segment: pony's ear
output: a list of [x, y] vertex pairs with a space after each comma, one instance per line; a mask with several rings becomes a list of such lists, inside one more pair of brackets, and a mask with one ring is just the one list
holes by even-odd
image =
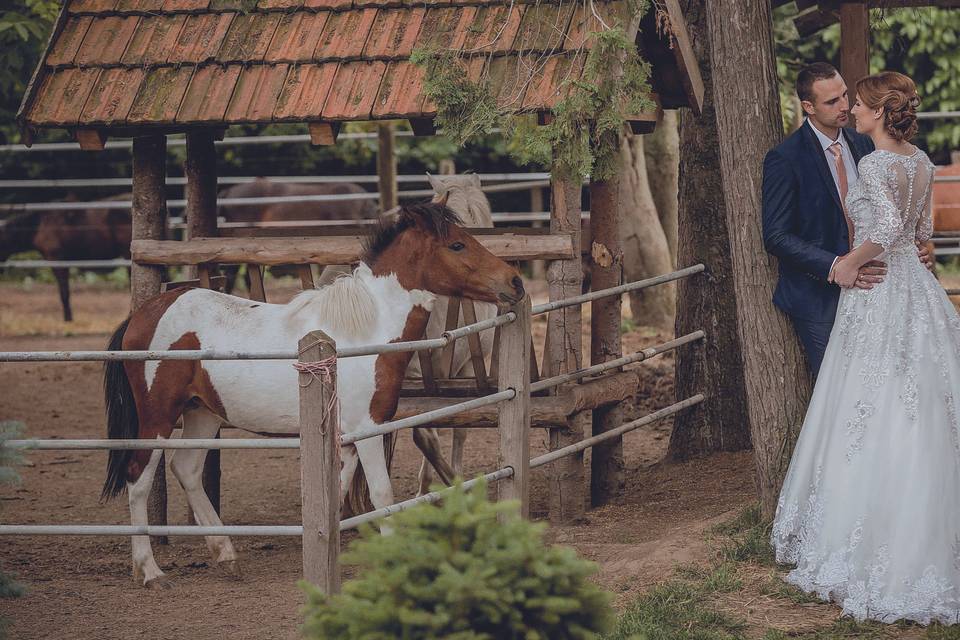
[[426, 172], [426, 176], [431, 187], [438, 195], [443, 191], [445, 187], [441, 180], [437, 179], [428, 172]]
[[477, 188], [481, 188], [481, 181], [478, 174], [474, 173], [471, 174], [472, 184], [472, 185]]

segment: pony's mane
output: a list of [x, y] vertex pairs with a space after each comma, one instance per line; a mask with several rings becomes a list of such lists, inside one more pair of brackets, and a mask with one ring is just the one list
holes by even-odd
[[364, 337], [374, 326], [376, 319], [376, 302], [372, 293], [364, 281], [363, 275], [371, 273], [368, 266], [361, 264], [352, 275], [344, 275], [339, 277], [330, 284], [319, 289], [306, 290], [296, 295], [287, 305], [289, 314], [294, 315], [304, 310], [308, 305], [317, 307], [310, 312], [316, 313], [321, 323], [336, 333], [359, 339]]
[[402, 232], [415, 226], [420, 222], [426, 229], [430, 233], [441, 239], [446, 239], [451, 225], [462, 225], [462, 221], [456, 212], [439, 203], [426, 202], [418, 204], [400, 207], [396, 220], [392, 223], [381, 218], [369, 236], [365, 239], [362, 260], [368, 265], [374, 262], [392, 243]]

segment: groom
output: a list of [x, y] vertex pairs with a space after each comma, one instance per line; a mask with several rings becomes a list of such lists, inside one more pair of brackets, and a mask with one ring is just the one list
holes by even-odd
[[[846, 84], [833, 66], [820, 62], [803, 68], [797, 76], [796, 90], [806, 117], [804, 124], [765, 156], [763, 170], [762, 198], [763, 236], [766, 250], [778, 258], [780, 275], [772, 301], [789, 316], [806, 353], [811, 373], [816, 377], [822, 362], [837, 310], [840, 288], [833, 283], [834, 266], [849, 252], [853, 226], [845, 213], [843, 202], [848, 191], [858, 180], [857, 164], [863, 156], [875, 150], [870, 138], [846, 128], [849, 122], [849, 104]], [[871, 261], [861, 269], [855, 286], [867, 289], [884, 280], [886, 264]], [[920, 256], [930, 268], [932, 260], [923, 249]]]

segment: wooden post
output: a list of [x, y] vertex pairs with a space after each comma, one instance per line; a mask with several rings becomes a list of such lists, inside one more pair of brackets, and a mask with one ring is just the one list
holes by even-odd
[[510, 310], [518, 316], [515, 321], [502, 327], [499, 348], [499, 361], [503, 364], [499, 368], [499, 391], [514, 388], [516, 395], [512, 400], [501, 402], [498, 406], [500, 446], [498, 468], [513, 467], [513, 476], [502, 480], [498, 484], [498, 500], [519, 500], [521, 517], [529, 517], [529, 462], [530, 456], [529, 437], [531, 410], [529, 366], [530, 358], [531, 302], [528, 295], [523, 300], [511, 306]]
[[397, 169], [396, 156], [394, 150], [394, 135], [392, 122], [378, 123], [378, 154], [377, 158], [378, 178], [381, 211], [386, 211], [398, 206], [397, 183]]
[[313, 365], [326, 360], [325, 368], [312, 372], [303, 370], [299, 375], [300, 397], [300, 453], [303, 532], [302, 545], [304, 579], [317, 586], [326, 594], [339, 592], [340, 582], [338, 562], [340, 539], [339, 529], [340, 509], [340, 437], [338, 407], [336, 396], [337, 383], [336, 370], [336, 346], [333, 340], [322, 331], [312, 331], [299, 341], [299, 363]]
[[[144, 239], [163, 240], [166, 228], [166, 202], [165, 191], [166, 169], [166, 137], [161, 135], [136, 137], [133, 141], [132, 160], [132, 239], [137, 240]], [[143, 265], [133, 262], [131, 266], [131, 309], [136, 310], [148, 300], [161, 292], [162, 267]], [[148, 500], [148, 523], [154, 525], [167, 525], [167, 501], [165, 471], [165, 456], [161, 455], [151, 493]], [[157, 544], [168, 544], [166, 535], [152, 538]]]
[[865, 2], [845, 2], [840, 5], [840, 20], [841, 40], [840, 44], [841, 74], [849, 90], [849, 99], [852, 106], [855, 96], [855, 82], [869, 74], [869, 10]]
[[[611, 178], [604, 180], [592, 180], [589, 185], [592, 241], [592, 287], [596, 290], [610, 288], [622, 284], [622, 251], [620, 239], [621, 217], [619, 202], [619, 175], [616, 171]], [[621, 321], [621, 295], [597, 299], [591, 303], [591, 366], [622, 356], [620, 327]], [[591, 505], [596, 506], [605, 504], [622, 492], [624, 481], [624, 466], [622, 438], [614, 438], [594, 447], [591, 460]], [[624, 422], [620, 402], [593, 410], [592, 433], [597, 435], [618, 427]]]
[[[531, 210], [532, 213], [537, 213], [544, 210], [544, 206], [543, 191], [541, 187], [535, 187], [530, 190]], [[531, 263], [531, 269], [532, 277], [537, 280], [545, 279], [546, 271], [545, 261], [541, 260], [533, 260]], [[538, 228], [543, 227], [543, 223], [539, 221], [533, 221], [531, 227]]]
[[[185, 214], [186, 223], [185, 238], [190, 239], [217, 236], [217, 158], [215, 146], [215, 132], [211, 130], [190, 131], [186, 137], [186, 159], [184, 165], [186, 180], [185, 192], [187, 203]], [[217, 513], [221, 513], [220, 487], [221, 467], [221, 451], [217, 449], [209, 449], [205, 458], [202, 479], [204, 489]], [[210, 287], [209, 270], [200, 270], [203, 272], [190, 275], [191, 278], [199, 276], [207, 281], [202, 286]], [[196, 524], [192, 509], [187, 507], [188, 523]], [[190, 266], [190, 270], [197, 271], [196, 267]]]
[[[564, 178], [554, 176], [552, 180], [551, 205], [551, 232], [570, 232], [576, 255], [566, 260], [553, 260], [548, 264], [547, 277], [550, 301], [579, 295], [581, 291], [582, 267], [579, 253], [581, 230], [580, 212], [581, 208], [581, 185], [578, 177]], [[546, 351], [542, 368], [544, 378], [580, 368], [582, 363], [581, 326], [581, 306], [573, 306], [550, 313], [548, 319]], [[554, 523], [570, 522], [582, 516], [585, 510], [583, 455], [581, 453], [565, 457], [550, 465], [550, 495], [549, 518]], [[550, 449], [555, 450], [577, 442], [583, 438], [590, 421], [590, 412], [579, 412], [569, 417], [566, 423], [550, 430]], [[570, 387], [560, 386], [556, 392], [563, 393]]]

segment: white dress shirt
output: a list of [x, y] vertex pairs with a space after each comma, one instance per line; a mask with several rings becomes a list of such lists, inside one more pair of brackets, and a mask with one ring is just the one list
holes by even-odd
[[[839, 196], [839, 181], [834, 154], [828, 148], [839, 141], [841, 149], [841, 157], [844, 164], [847, 180], [848, 192], [859, 179], [856, 163], [848, 142], [839, 129], [837, 139], [831, 139], [823, 133], [807, 119], [805, 124], [811, 128], [821, 146]], [[832, 262], [831, 273], [839, 257]]]

